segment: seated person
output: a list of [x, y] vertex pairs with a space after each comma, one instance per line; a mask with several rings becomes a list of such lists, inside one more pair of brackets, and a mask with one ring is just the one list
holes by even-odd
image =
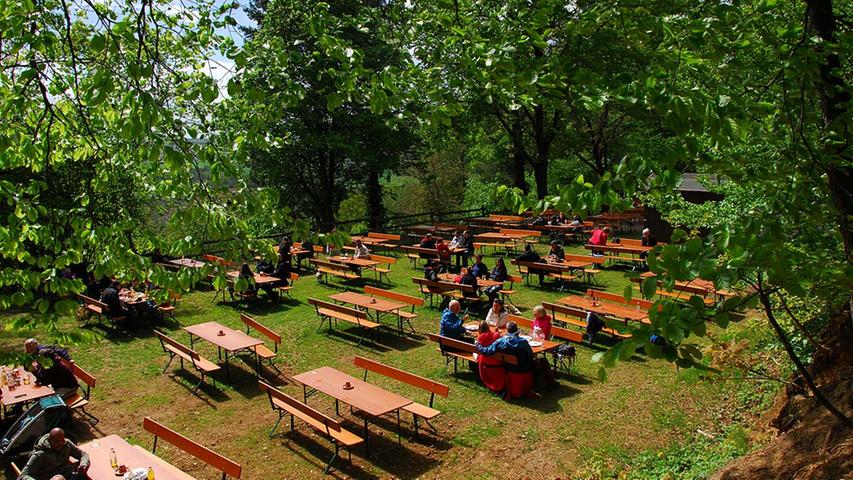
[[278, 286], [284, 286], [288, 285], [290, 277], [291, 271], [291, 264], [290, 260], [284, 260], [280, 254], [279, 256], [279, 260], [274, 271], [270, 275], [275, 277], [279, 279]]
[[456, 300], [452, 300], [442, 314], [440, 322], [440, 328], [439, 335], [461, 341], [471, 343], [472, 341], [462, 322], [469, 318], [466, 314], [463, 319], [458, 316], [461, 309], [461, 304]]
[[303, 259], [310, 259], [314, 257], [314, 245], [310, 240], [306, 240], [301, 243], [300, 248], [305, 251], [296, 255], [297, 267], [298, 271], [302, 270], [301, 269], [301, 264]]
[[37, 361], [31, 362], [31, 370], [35, 377], [38, 384], [45, 385], [49, 385], [55, 390], [57, 394], [66, 399], [73, 395], [80, 387], [70, 362], [64, 359], [57, 354], [53, 354], [52, 365], [46, 369]]
[[102, 291], [100, 299], [102, 303], [106, 304], [109, 310], [109, 317], [117, 317], [126, 316], [129, 312], [122, 302], [120, 301], [119, 294], [120, 284], [116, 281], [112, 281], [109, 286]]
[[256, 264], [256, 272], [271, 275], [277, 268], [270, 262], [263, 258]]
[[431, 233], [427, 233], [422, 239], [419, 245], [420, 248], [424, 248], [433, 249], [436, 247], [436, 243]]
[[469, 230], [465, 230], [462, 235], [462, 238], [458, 246], [458, 247], [466, 250], [461, 254], [463, 263], [463, 266], [467, 267], [469, 258], [473, 255], [475, 250], [473, 238]]
[[495, 266], [489, 275], [490, 280], [499, 281], [503, 282], [508, 279], [508, 274], [504, 259], [501, 257], [497, 257]]
[[[517, 261], [526, 262], [541, 262], [542, 260], [540, 256], [535, 252], [530, 244], [526, 244], [525, 247], [524, 252], [516, 258]], [[528, 272], [530, 274], [538, 274], [540, 285], [544, 280], [544, 272], [540, 270], [536, 269], [529, 269]]]
[[[603, 229], [597, 229], [593, 230], [589, 243], [593, 245], [603, 246], [607, 244], [608, 237], [611, 232], [610, 226]], [[604, 254], [603, 253], [594, 249], [593, 249], [591, 254], [600, 256]]]
[[533, 226], [542, 226], [547, 224], [548, 223], [546, 219], [543, 216], [539, 215], [531, 222], [532, 227]]
[[565, 261], [565, 254], [559, 241], [554, 240], [550, 244], [550, 249], [547, 255], [548, 258], [553, 261], [561, 262]]
[[477, 345], [478, 351], [485, 355], [491, 355], [495, 353], [503, 353], [515, 356], [517, 361], [516, 365], [505, 364], [504, 367], [507, 373], [505, 399], [519, 398], [531, 395], [533, 387], [533, 353], [529, 343], [518, 335], [518, 328], [516, 322], [507, 322], [507, 333], [486, 347]]
[[52, 345], [40, 345], [36, 338], [30, 338], [25, 341], [25, 350], [27, 354], [34, 357], [41, 356], [52, 360], [54, 355], [56, 355], [70, 362], [74, 362], [66, 349]]
[[460, 231], [456, 231], [449, 244], [449, 248], [452, 250], [458, 247], [460, 247], [460, 243], [463, 241], [463, 237], [461, 232]]
[[438, 276], [441, 271], [442, 267], [440, 260], [436, 259], [431, 259], [425, 264], [424, 269], [424, 278], [431, 281], [438, 281], [440, 280]]
[[462, 277], [458, 283], [465, 285], [469, 285], [475, 288], [472, 292], [463, 292], [463, 296], [470, 298], [477, 298], [479, 297], [477, 277], [476, 277], [471, 273], [470, 269], [463, 269], [462, 273]]
[[508, 320], [508, 314], [505, 309], [503, 301], [500, 299], [494, 299], [492, 305], [487, 314], [485, 321], [488, 325], [497, 328], [502, 328], [506, 327]]
[[366, 245], [365, 246], [360, 239], [356, 239], [354, 244], [354, 248], [355, 248], [353, 256], [355, 258], [365, 258], [369, 256], [370, 252]]
[[[243, 263], [240, 268], [238, 274], [237, 281], [242, 280], [246, 281], [249, 285], [241, 291], [244, 293], [251, 294], [257, 293], [257, 290], [254, 279], [254, 275], [251, 269], [247, 263]], [[230, 293], [233, 299], [234, 285], [229, 285], [228, 288]]]
[[[502, 393], [505, 388], [505, 371], [502, 360], [488, 355], [477, 355], [477, 360], [480, 379], [489, 390], [496, 393]], [[492, 330], [487, 322], [484, 321], [479, 324], [479, 333], [476, 339], [476, 344], [484, 347], [488, 347], [501, 336], [498, 332]]]
[[580, 216], [578, 215], [574, 215], [570, 224], [570, 225], [575, 226], [581, 226], [583, 223]]
[[543, 339], [551, 339], [552, 319], [546, 312], [545, 308], [541, 305], [538, 305], [533, 308], [533, 333], [536, 334], [538, 328], [538, 333], [540, 333]]
[[475, 263], [471, 268], [471, 272], [475, 277], [480, 278], [487, 278], [489, 272], [487, 265], [483, 261], [483, 257], [481, 254], [477, 254], [475, 258]]
[[442, 238], [438, 238], [435, 243], [435, 248], [438, 254], [439, 259], [444, 265], [449, 266], [450, 263], [451, 253], [450, 249], [448, 245]]
[[[651, 233], [650, 229], [644, 228], [642, 232], [642, 236], [641, 243], [642, 246], [646, 246], [653, 247], [657, 245], [657, 241], [655, 237]], [[644, 259], [648, 256], [648, 252], [642, 252], [639, 256]]]
[[556, 224], [559, 225], [563, 225], [568, 223], [568, 219], [564, 213], [560, 212], [556, 217]]
[[[65, 479], [80, 478], [88, 478], [85, 473], [89, 470], [90, 462], [88, 454], [81, 450], [72, 442], [66, 439], [64, 432], [61, 428], [53, 428], [49, 433], [44, 435], [37, 440], [26, 464], [16, 480], [54, 480], [58, 475]], [[79, 459], [78, 464], [71, 463], [73, 459]]]

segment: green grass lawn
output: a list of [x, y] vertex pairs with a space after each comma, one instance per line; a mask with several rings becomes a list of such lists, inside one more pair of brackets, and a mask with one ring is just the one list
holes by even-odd
[[[287, 376], [326, 365], [360, 376], [352, 364], [354, 355], [362, 355], [450, 385], [450, 397], [437, 399], [436, 407], [445, 413], [434, 422], [440, 433], [427, 432], [418, 440], [410, 440], [411, 417], [404, 417], [404, 441], [397, 448], [395, 429], [389, 418], [371, 426], [371, 451], [386, 450], [366, 460], [362, 449], [354, 450], [352, 468], [341, 462], [336, 476], [364, 478], [515, 478], [533, 476], [544, 478], [567, 477], [593, 454], [613, 459], [647, 450], [661, 451], [699, 427], [714, 423], [715, 412], [726, 400], [726, 390], [719, 381], [680, 372], [667, 363], [638, 356], [612, 370], [606, 382], [597, 381], [597, 366], [589, 362], [596, 350], [580, 346], [574, 374], [560, 374], [558, 389], [541, 391], [537, 397], [508, 403], [489, 393], [467, 370], [454, 375], [424, 334], [437, 331], [439, 311], [426, 305], [413, 323], [418, 333], [400, 337], [394, 329], [381, 332], [378, 343], [357, 348], [357, 329], [341, 324], [337, 332], [318, 331], [319, 321], [305, 300], [309, 297], [325, 298], [348, 287], [334, 280], [327, 286], [308, 274], [295, 283], [294, 301], [268, 302], [264, 293], [248, 313], [283, 336], [277, 364]], [[266, 436], [277, 417], [256, 385], [251, 365], [237, 358], [232, 364], [230, 383], [217, 381], [218, 388], [206, 386], [195, 396], [189, 392], [197, 380], [196, 371], [181, 373], [175, 365], [161, 373], [167, 359], [148, 326], [127, 332], [90, 328], [95, 337], [70, 347], [75, 360], [99, 379], [89, 408], [102, 422], [90, 430], [81, 421], [75, 435], [80, 441], [114, 433], [149, 447], [152, 439], [141, 428], [142, 417], [149, 416], [242, 464], [246, 479], [321, 478], [322, 468], [332, 451], [329, 443], [298, 421], [294, 435], [282, 427], [272, 439]], [[184, 296], [176, 313], [177, 321], [158, 327], [181, 342], [189, 343], [181, 327], [213, 320], [234, 328], [242, 328], [237, 307], [229, 303], [213, 303], [214, 291], [197, 290]], [[521, 285], [514, 301], [528, 317], [531, 307], [544, 300], [554, 300], [569, 293], [542, 287]], [[216, 471], [167, 447], [158, 453], [199, 479], [218, 478]], [[392, 290], [418, 295], [410, 277], [420, 275], [403, 256], [392, 269]], [[21, 350], [25, 338], [33, 335], [50, 344], [50, 333], [38, 330], [0, 333], [0, 345], [7, 350]], [[634, 272], [609, 268], [598, 277], [608, 291], [622, 293]], [[372, 374], [370, 381], [423, 403], [429, 401], [427, 393]], [[310, 398], [311, 405], [333, 415], [333, 401], [321, 394]], [[216, 360], [216, 347], [198, 341], [197, 349], [210, 360]], [[301, 388], [277, 379], [283, 391], [299, 396]], [[360, 431], [347, 410], [340, 409], [350, 428]], [[68, 318], [60, 327], [68, 331], [78, 328], [74, 319]], [[587, 285], [578, 284], [574, 293], [582, 292]], [[566, 251], [585, 252], [579, 246]]]

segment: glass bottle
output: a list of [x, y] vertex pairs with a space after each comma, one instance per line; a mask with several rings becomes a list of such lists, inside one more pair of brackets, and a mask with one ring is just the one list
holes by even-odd
[[110, 465], [114, 471], [118, 468], [118, 463], [116, 454], [115, 450], [111, 448], [109, 454]]
[[152, 467], [149, 467], [148, 469], [147, 476], [147, 480], [155, 480], [155, 475]]

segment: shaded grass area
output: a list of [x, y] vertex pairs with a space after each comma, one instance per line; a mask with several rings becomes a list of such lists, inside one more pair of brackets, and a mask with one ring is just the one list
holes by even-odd
[[[342, 325], [333, 334], [319, 329], [320, 322], [306, 301], [308, 297], [324, 298], [346, 288], [361, 289], [333, 281], [327, 286], [308, 274], [296, 283], [293, 301], [269, 302], [263, 294], [247, 313], [282, 335], [277, 364], [284, 374], [276, 381], [286, 393], [301, 396], [301, 387], [287, 383], [288, 376], [325, 365], [359, 376], [352, 364], [354, 355], [362, 355], [450, 385], [450, 397], [437, 399], [436, 406], [445, 413], [435, 421], [439, 434], [428, 432], [416, 440], [405, 439], [399, 448], [392, 420], [381, 419], [371, 427], [371, 449], [386, 451], [366, 460], [362, 449], [354, 450], [352, 467], [341, 462], [335, 476], [359, 478], [514, 478], [527, 476], [532, 465], [542, 477], [564, 476], [589, 465], [589, 458], [631, 457], [651, 449], [668, 449], [698, 427], [713, 422], [714, 409], [726, 399], [725, 383], [707, 376], [685, 378], [666, 362], [642, 358], [620, 364], [603, 384], [596, 379], [597, 366], [589, 362], [595, 350], [581, 345], [573, 374], [561, 374], [558, 389], [541, 391], [537, 397], [508, 403], [489, 393], [463, 368], [457, 375], [446, 369], [434, 345], [424, 335], [437, 330], [439, 311], [426, 305], [413, 323], [418, 333], [400, 336], [389, 328], [380, 334], [377, 344], [357, 347], [357, 329]], [[99, 378], [89, 409], [103, 421], [93, 430], [81, 423], [74, 435], [81, 441], [114, 433], [149, 447], [152, 439], [140, 428], [143, 416], [150, 416], [244, 465], [244, 479], [322, 477], [322, 467], [332, 452], [331, 444], [300, 423], [293, 434], [283, 425], [272, 438], [266, 437], [277, 417], [257, 387], [251, 361], [234, 359], [229, 383], [219, 375], [216, 388], [204, 385], [197, 396], [190, 393], [198, 378], [195, 371], [181, 372], [175, 363], [164, 375], [161, 371], [167, 360], [150, 326], [126, 332], [92, 327], [93, 338], [70, 348], [78, 363]], [[198, 290], [184, 296], [176, 312], [177, 320], [157, 327], [187, 345], [189, 340], [181, 327], [213, 320], [241, 330], [237, 304], [212, 302], [214, 292]], [[578, 284], [571, 293], [536, 285], [520, 287], [514, 301], [527, 317], [535, 304], [586, 290], [586, 284]], [[166, 446], [157, 453], [199, 479], [218, 478], [216, 472]], [[419, 294], [409, 278], [422, 275], [402, 256], [391, 272], [391, 289], [413, 295]], [[615, 267], [599, 274], [602, 289], [621, 294], [635, 272]], [[425, 404], [428, 393], [373, 374], [369, 381]], [[36, 328], [32, 331], [0, 334], [2, 349], [21, 349], [25, 337], [34, 336], [50, 343], [49, 334]], [[311, 405], [333, 415], [333, 400], [320, 394], [309, 401]], [[202, 355], [216, 361], [216, 348], [201, 341], [195, 345]], [[359, 433], [358, 419], [341, 409], [346, 426]], [[73, 330], [80, 327], [70, 317], [62, 322], [61, 329]], [[411, 436], [411, 417], [404, 417], [404, 436]], [[519, 462], [507, 465], [507, 455], [519, 456]], [[566, 252], [586, 253], [581, 247], [571, 247]], [[276, 377], [276, 371], [266, 370], [266, 378]], [[544, 254], [545, 246], [536, 246]]]

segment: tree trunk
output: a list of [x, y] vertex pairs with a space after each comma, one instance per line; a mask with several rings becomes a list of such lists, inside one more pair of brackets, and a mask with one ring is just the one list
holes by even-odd
[[512, 129], [508, 132], [511, 138], [513, 149], [513, 182], [514, 186], [520, 189], [526, 194], [529, 192], [529, 187], [526, 181], [525, 174], [525, 168], [528, 161], [528, 155], [524, 145], [523, 130], [520, 123], [520, 120], [516, 118], [512, 123]]
[[537, 197], [540, 199], [544, 199], [548, 194], [548, 185], [547, 181], [548, 173], [548, 162], [539, 161], [532, 164], [533, 168], [537, 191]]
[[[851, 100], [844, 78], [838, 75], [842, 70], [839, 55], [833, 51], [825, 56], [820, 68], [820, 75], [815, 82], [820, 93], [824, 129], [838, 131], [842, 135], [850, 135], [850, 126], [845, 124], [835, 125], [846, 121], [844, 114]], [[828, 185], [833, 203], [838, 212], [839, 225], [848, 262], [851, 262], [851, 248], [853, 248], [853, 233], [851, 229], [850, 217], [853, 213], [853, 196], [849, 190], [853, 184], [853, 169], [847, 166], [849, 162], [843, 150], [846, 146], [838, 147], [826, 147], [829, 154], [840, 158], [830, 158], [830, 164], [826, 171], [828, 180]], [[816, 48], [819, 54], [824, 55], [825, 45], [833, 45], [837, 42], [836, 37], [837, 24], [831, 0], [810, 0], [806, 3], [810, 29], [823, 40]]]
[[382, 227], [382, 221], [384, 214], [384, 210], [382, 202], [382, 198], [383, 190], [379, 180], [381, 175], [371, 167], [368, 172], [365, 186], [367, 205], [367, 211], [370, 229], [377, 229]]

